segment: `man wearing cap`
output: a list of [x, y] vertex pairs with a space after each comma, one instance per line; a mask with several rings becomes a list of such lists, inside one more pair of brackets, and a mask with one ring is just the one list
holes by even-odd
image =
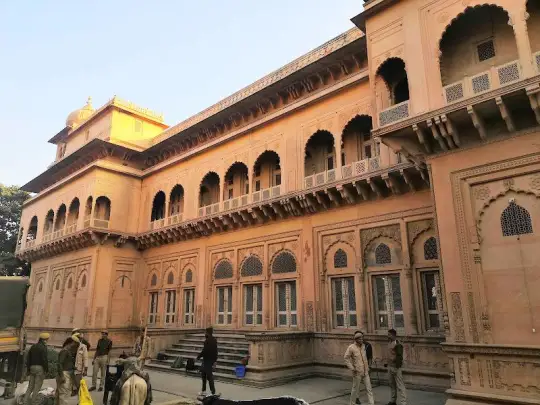
[[47, 343], [50, 337], [49, 333], [40, 333], [38, 342], [36, 344], [32, 345], [28, 353], [27, 364], [27, 372], [29, 376], [29, 384], [26, 392], [25, 403], [28, 405], [35, 402], [36, 397], [42, 386], [45, 376], [48, 372], [48, 366]]
[[88, 366], [88, 346], [83, 342], [86, 342], [83, 337], [83, 333], [78, 329], [74, 329], [72, 336], [76, 336], [81, 341], [77, 349], [75, 360], [74, 377], [73, 385], [72, 390], [72, 396], [76, 395], [79, 391], [81, 379], [87, 374]]
[[350, 345], [346, 351], [344, 358], [347, 366], [352, 372], [353, 376], [353, 382], [350, 400], [350, 405], [354, 405], [359, 403], [358, 397], [360, 390], [360, 385], [364, 383], [366, 390], [369, 405], [374, 405], [374, 400], [371, 383], [369, 375], [369, 365], [366, 353], [365, 345], [363, 343], [363, 334], [360, 330], [354, 333], [354, 343]]
[[108, 337], [108, 331], [102, 331], [102, 337], [98, 341], [92, 364], [93, 364], [92, 385], [89, 389], [90, 392], [96, 389], [97, 381], [97, 375], [99, 371], [101, 371], [100, 386], [98, 391], [103, 391], [105, 383], [106, 375], [106, 371], [109, 360], [110, 352], [112, 348], [112, 341]]
[[58, 357], [58, 364], [57, 387], [56, 393], [57, 399], [57, 405], [67, 405], [67, 402], [71, 395], [72, 391], [72, 375], [74, 371], [75, 362], [75, 358], [80, 342], [79, 338], [77, 336], [73, 336], [67, 340]]

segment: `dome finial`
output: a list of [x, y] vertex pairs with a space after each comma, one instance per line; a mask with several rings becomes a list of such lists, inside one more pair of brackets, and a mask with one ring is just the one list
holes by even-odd
[[86, 105], [89, 107], [92, 107], [92, 97], [90, 96], [88, 96]]

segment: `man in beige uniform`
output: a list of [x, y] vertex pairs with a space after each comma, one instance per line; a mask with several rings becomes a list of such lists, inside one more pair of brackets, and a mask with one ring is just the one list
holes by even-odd
[[393, 329], [389, 329], [388, 334], [389, 343], [388, 350], [388, 376], [392, 399], [387, 405], [398, 405], [397, 401], [399, 395], [399, 405], [406, 405], [406, 391], [402, 375], [403, 357], [403, 346], [397, 339], [397, 332]]
[[364, 383], [366, 390], [369, 405], [374, 405], [374, 400], [371, 383], [369, 375], [369, 367], [365, 347], [363, 343], [363, 332], [357, 331], [354, 335], [354, 339], [355, 343], [351, 344], [346, 351], [344, 358], [347, 366], [353, 373], [353, 382], [350, 400], [350, 405], [356, 405], [358, 398], [361, 384]]

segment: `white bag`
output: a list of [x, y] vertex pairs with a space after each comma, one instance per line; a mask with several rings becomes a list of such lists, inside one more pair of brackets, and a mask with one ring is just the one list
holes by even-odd
[[24, 398], [29, 385], [29, 381], [25, 381], [22, 383], [18, 384], [16, 388], [14, 393], [15, 403], [17, 405], [23, 405], [24, 401]]

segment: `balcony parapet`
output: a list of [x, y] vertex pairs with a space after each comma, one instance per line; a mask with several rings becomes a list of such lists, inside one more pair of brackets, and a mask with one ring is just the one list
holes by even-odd
[[[140, 249], [202, 237], [217, 233], [263, 224], [272, 221], [301, 216], [344, 206], [427, 188], [429, 183], [427, 172], [424, 166], [407, 162], [393, 166], [365, 172], [358, 175], [353, 174], [346, 178], [328, 182], [328, 173], [325, 174], [326, 183], [286, 194], [281, 194], [281, 187], [277, 186], [251, 194], [252, 202], [233, 208], [230, 199], [230, 210], [226, 211], [220, 208], [216, 211], [212, 208], [207, 215], [140, 234], [137, 239]], [[376, 158], [373, 162], [379, 162]]]
[[390, 124], [395, 122], [403, 120], [409, 117], [410, 113], [410, 101], [408, 100], [401, 103], [392, 106], [386, 109], [379, 112], [379, 126], [382, 127]]

